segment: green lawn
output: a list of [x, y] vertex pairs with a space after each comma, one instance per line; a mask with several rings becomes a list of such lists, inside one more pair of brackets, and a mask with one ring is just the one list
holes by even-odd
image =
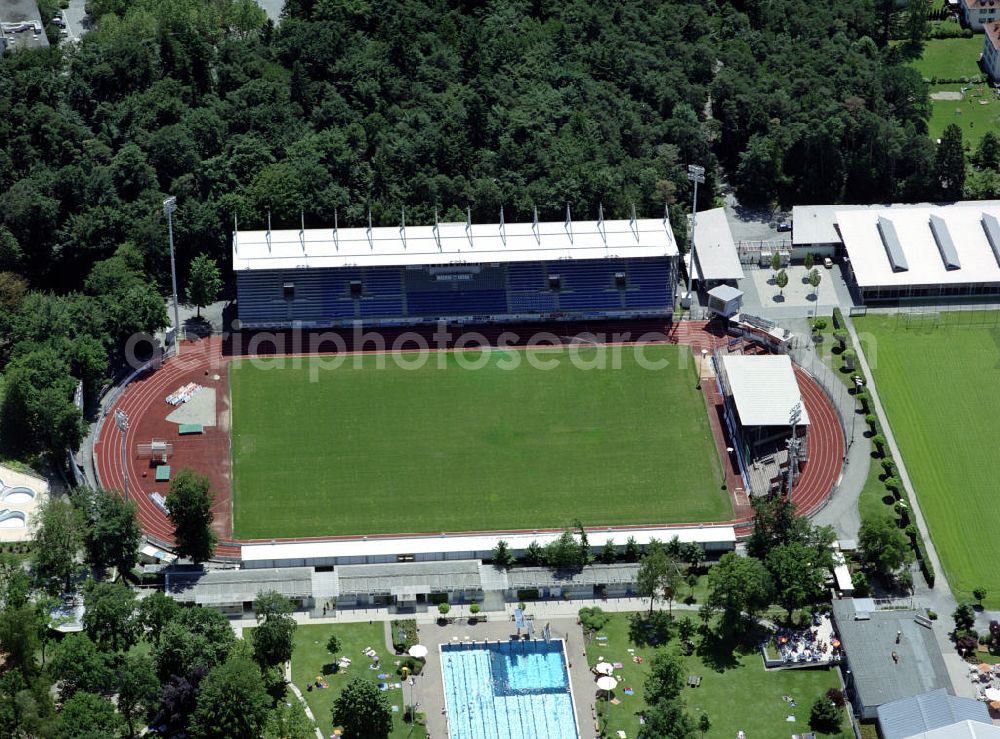
[[524, 350], [465, 353], [464, 362], [484, 360], [482, 369], [464, 369], [455, 354], [432, 355], [423, 368], [404, 370], [389, 358], [381, 370], [374, 355], [360, 357], [360, 369], [348, 361], [341, 368], [311, 373], [306, 359], [300, 368], [266, 369], [235, 361], [231, 372], [235, 534], [240, 537], [265, 538], [396, 532], [431, 532], [567, 526], [576, 517], [586, 525], [729, 520], [732, 512], [727, 492], [720, 489], [721, 472], [689, 348], [664, 345], [643, 348], [648, 360], [666, 360], [666, 367], [655, 371], [639, 365], [632, 347], [581, 350], [583, 360], [606, 357], [607, 369], [584, 369], [574, 365], [565, 349], [531, 349], [534, 360], [559, 360], [548, 371], [531, 366]]
[[[682, 693], [690, 715], [697, 721], [702, 713], [707, 713], [711, 722], [710, 737], [734, 737], [741, 728], [748, 737], [786, 737], [808, 730], [809, 714], [813, 701], [832, 687], [841, 687], [835, 669], [814, 669], [765, 671], [759, 652], [755, 649], [738, 650], [730, 657], [723, 648], [710, 650], [703, 656], [699, 656], [700, 649], [691, 657], [683, 657], [688, 674], [701, 676], [702, 682], [698, 688], [685, 687]], [[622, 729], [628, 737], [636, 737], [640, 727], [639, 716], [644, 706], [644, 682], [650, 661], [659, 649], [677, 649], [676, 639], [665, 647], [638, 647], [628, 637], [629, 614], [613, 614], [608, 624], [599, 634], [609, 638], [605, 641], [591, 641], [587, 647], [587, 658], [591, 668], [603, 659], [624, 664], [615, 674], [622, 677], [614, 696], [622, 702], [618, 705], [598, 704], [609, 710], [607, 737]], [[845, 739], [852, 736], [845, 713], [842, 732], [835, 736]], [[632, 662], [629, 647], [645, 660], [641, 665]], [[675, 611], [675, 617], [688, 616], [697, 623], [696, 613]], [[798, 707], [792, 708], [782, 698], [785, 694], [794, 698]], [[624, 693], [624, 688], [632, 688], [636, 694], [629, 696]], [[795, 715], [795, 722], [785, 721], [788, 714]], [[694, 640], [697, 645], [702, 638], [696, 635]]]
[[983, 50], [983, 37], [981, 33], [969, 38], [932, 39], [925, 42], [922, 57], [911, 62], [924, 79], [973, 77], [982, 74], [978, 64], [978, 60]]
[[[1000, 101], [987, 85], [976, 85], [965, 93], [962, 100], [931, 100], [932, 113], [928, 125], [929, 136], [934, 140], [940, 138], [948, 124], [955, 123], [962, 129], [963, 142], [974, 148], [986, 132], [991, 130], [995, 133], [1000, 133]], [[961, 84], [931, 85], [931, 92], [942, 91], [960, 92]], [[980, 101], [986, 101], [985, 105]]]
[[[292, 662], [292, 681], [301, 690], [316, 718], [324, 736], [330, 736], [333, 728], [331, 710], [334, 701], [348, 681], [359, 676], [377, 683], [377, 672], [367, 668], [370, 662], [361, 652], [366, 647], [371, 647], [378, 652], [385, 672], [394, 674], [396, 657], [385, 649], [384, 624], [378, 621], [373, 624], [360, 623], [321, 625], [299, 625], [295, 632]], [[325, 646], [330, 633], [336, 633], [341, 640], [341, 655], [348, 657], [354, 662], [346, 671], [326, 674], [332, 658]], [[404, 709], [404, 697], [402, 689], [389, 689], [387, 694], [391, 703], [400, 707], [394, 715], [395, 721], [391, 739], [405, 739], [411, 727], [402, 720]], [[330, 688], [307, 691], [307, 686], [323, 674]], [[423, 739], [425, 733], [422, 727], [414, 726], [411, 736], [415, 739]], [[401, 678], [394, 675], [394, 680], [401, 683]]]
[[[995, 565], [994, 548], [987, 544], [1000, 538], [1000, 508], [997, 504], [997, 483], [1000, 467], [995, 449], [1000, 397], [993, 389], [1000, 375], [1000, 325], [948, 327], [948, 320], [962, 319], [963, 313], [941, 315], [941, 326], [925, 325], [906, 331], [897, 316], [870, 316], [855, 320], [858, 330], [872, 334], [877, 352], [867, 351], [885, 409], [947, 576], [956, 598], [971, 600], [971, 590], [981, 585], [990, 592], [984, 604], [989, 608], [1000, 608], [1000, 572]], [[975, 317], [992, 320], [996, 314], [982, 314]]]

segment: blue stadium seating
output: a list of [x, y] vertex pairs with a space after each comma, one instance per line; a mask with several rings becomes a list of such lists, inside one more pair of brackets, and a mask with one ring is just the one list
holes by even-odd
[[426, 316], [502, 314], [507, 312], [507, 304], [505, 290], [482, 290], [462, 291], [455, 290], [451, 291], [426, 291], [407, 293], [408, 315], [413, 316]]
[[397, 317], [403, 315], [402, 296], [392, 296], [390, 297], [365, 297], [360, 300], [360, 313], [361, 317]]
[[546, 271], [543, 265], [537, 262], [519, 262], [508, 264], [508, 270], [509, 289], [513, 292], [545, 290], [548, 288]]
[[554, 292], [520, 292], [512, 293], [510, 297], [510, 308], [512, 313], [550, 313], [556, 310]]

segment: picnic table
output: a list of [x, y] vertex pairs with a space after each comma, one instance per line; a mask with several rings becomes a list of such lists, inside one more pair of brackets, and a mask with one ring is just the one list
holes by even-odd
[[188, 423], [186, 424], [179, 424], [178, 431], [179, 435], [203, 434], [203, 424]]
[[158, 482], [166, 482], [170, 480], [171, 467], [168, 465], [157, 465], [155, 472], [155, 480]]
[[702, 679], [701, 676], [695, 675], [689, 675], [687, 682], [688, 686], [693, 687], [699, 687]]

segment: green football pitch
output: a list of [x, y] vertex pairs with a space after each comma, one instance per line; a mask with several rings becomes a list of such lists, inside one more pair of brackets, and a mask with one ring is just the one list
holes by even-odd
[[[1000, 540], [1000, 458], [996, 451], [1000, 413], [1000, 395], [995, 391], [1000, 375], [1000, 323], [996, 314], [947, 313], [909, 320], [904, 316], [871, 316], [855, 320], [876, 379], [878, 390], [951, 588], [959, 599], [972, 599], [972, 590], [980, 585], [988, 589], [987, 607], [1000, 607], [1000, 570], [996, 565], [996, 542]], [[951, 325], [976, 319], [986, 325]]]
[[[253, 538], [562, 527], [579, 518], [587, 526], [635, 523], [722, 521], [733, 516], [727, 492], [721, 489], [721, 470], [689, 348], [661, 345], [643, 347], [647, 359], [667, 362], [662, 370], [642, 367], [631, 347], [577, 350], [580, 360], [596, 362], [598, 352], [605, 352], [605, 369], [584, 369], [570, 361], [571, 351], [557, 348], [466, 353], [432, 355], [421, 369], [403, 369], [389, 357], [373, 355], [350, 357], [340, 368], [312, 370], [306, 357], [299, 367], [265, 368], [281, 360], [235, 360], [231, 366], [234, 535]], [[556, 360], [554, 369], [538, 369], [526, 360], [528, 350], [536, 360]], [[476, 369], [462, 367], [474, 361], [485, 366]]]

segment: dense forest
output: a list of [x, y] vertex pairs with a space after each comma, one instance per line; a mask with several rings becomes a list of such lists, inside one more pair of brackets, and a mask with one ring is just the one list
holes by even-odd
[[[90, 0], [97, 27], [78, 43], [7, 55], [0, 62], [0, 368], [6, 367], [7, 403], [17, 400], [24, 448], [36, 451], [78, 437], [69, 408], [54, 413], [38, 389], [66, 390], [54, 378], [67, 369], [91, 386], [99, 381], [130, 331], [162, 328], [167, 316], [153, 304], [170, 279], [162, 199], [170, 193], [179, 200], [174, 225], [182, 285], [193, 257], [205, 253], [225, 267], [234, 217], [245, 227], [262, 227], [269, 210], [275, 224], [329, 224], [336, 210], [342, 224], [393, 223], [405, 206], [409, 222], [428, 222], [437, 208], [444, 218], [495, 220], [502, 204], [508, 218], [561, 217], [568, 202], [579, 218], [598, 210], [623, 217], [634, 203], [640, 214], [659, 215], [666, 205], [682, 239], [690, 194], [685, 165], [700, 162], [710, 173], [700, 206], [711, 206], [726, 179], [745, 204], [932, 199], [941, 195], [933, 143], [926, 137], [927, 95], [924, 83], [887, 43], [890, 0], [845, 0], [831, 5], [800, 0], [500, 0], [483, 4], [450, 0], [289, 0], [276, 27], [252, 0]], [[59, 371], [39, 369], [58, 359]]]

